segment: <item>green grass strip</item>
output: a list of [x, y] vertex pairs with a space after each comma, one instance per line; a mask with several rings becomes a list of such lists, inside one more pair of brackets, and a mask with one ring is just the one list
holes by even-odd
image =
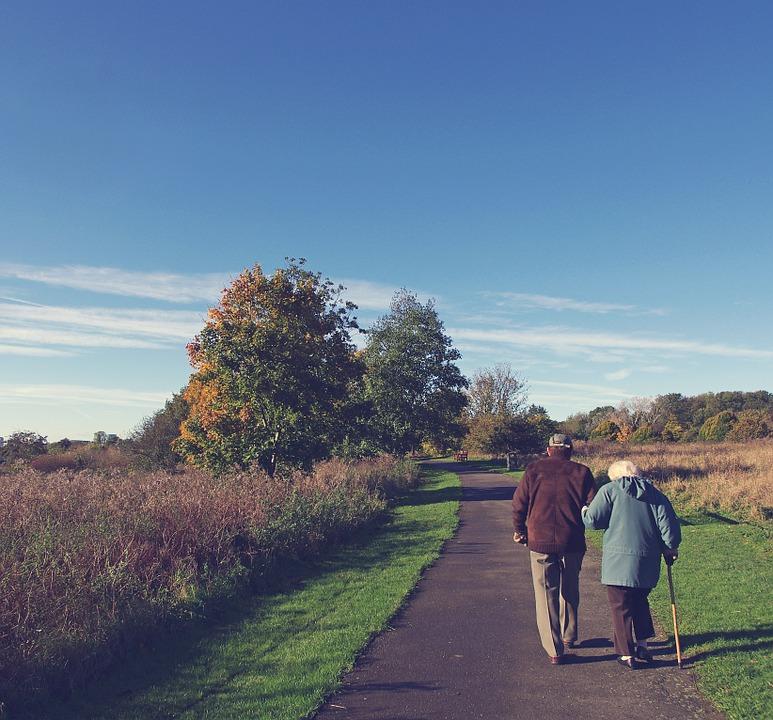
[[457, 525], [460, 487], [457, 475], [430, 470], [428, 482], [408, 496], [394, 509], [391, 519], [358, 544], [346, 547], [308, 567], [292, 588], [244, 600], [213, 623], [202, 623], [179, 638], [165, 637], [155, 647], [110, 675], [98, 690], [93, 690], [66, 707], [52, 708], [44, 717], [117, 720], [258, 718], [268, 720], [296, 720], [308, 716], [337, 686], [342, 673], [352, 668], [355, 658], [367, 642], [383, 629], [417, 583], [423, 570], [437, 558], [444, 541], [452, 536]]

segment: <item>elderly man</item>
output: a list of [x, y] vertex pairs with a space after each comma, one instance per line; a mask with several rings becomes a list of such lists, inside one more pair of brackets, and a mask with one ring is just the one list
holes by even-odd
[[555, 433], [548, 442], [547, 456], [529, 464], [512, 500], [514, 541], [529, 545], [531, 569], [534, 588], [537, 624], [540, 640], [553, 665], [559, 665], [565, 660], [564, 647], [575, 647], [578, 636], [577, 617], [579, 602], [579, 576], [586, 547], [581, 509], [592, 501], [596, 492], [594, 478], [589, 468], [571, 460], [572, 442], [569, 436]]
[[675, 561], [681, 539], [680, 524], [669, 500], [645, 478], [635, 464], [627, 460], [614, 462], [609, 468], [608, 475], [611, 482], [601, 489], [588, 508], [583, 508], [583, 520], [587, 528], [605, 530], [603, 542], [601, 581], [606, 586], [612, 615], [615, 645], [619, 663], [632, 670], [637, 668], [637, 660], [652, 662], [652, 657], [647, 647], [647, 640], [655, 634], [647, 596], [659, 580], [661, 554], [669, 565]]

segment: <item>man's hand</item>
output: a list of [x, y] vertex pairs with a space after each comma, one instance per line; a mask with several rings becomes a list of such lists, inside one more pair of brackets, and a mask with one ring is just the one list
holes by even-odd
[[514, 532], [513, 536], [513, 540], [515, 543], [522, 544], [527, 544], [527, 539], [526, 535], [523, 535], [517, 532]]
[[664, 549], [663, 554], [664, 560], [667, 566], [672, 566], [678, 557], [678, 550], [674, 549]]

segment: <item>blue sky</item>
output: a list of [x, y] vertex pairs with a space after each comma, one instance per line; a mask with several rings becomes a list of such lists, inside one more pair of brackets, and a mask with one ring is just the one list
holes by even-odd
[[258, 261], [270, 272], [288, 255], [308, 258], [311, 267], [347, 284], [365, 325], [386, 308], [391, 293], [401, 285], [435, 298], [448, 330], [462, 351], [464, 371], [508, 361], [529, 381], [531, 398], [558, 416], [635, 396], [729, 389], [769, 389], [773, 359], [771, 270], [773, 266], [773, 50], [768, 39], [773, 16], [771, 3], [475, 3], [435, 2], [11, 3], [0, 5], [0, 435], [27, 428], [58, 437], [90, 437], [97, 429], [124, 434], [187, 381], [185, 346], [228, 278]]

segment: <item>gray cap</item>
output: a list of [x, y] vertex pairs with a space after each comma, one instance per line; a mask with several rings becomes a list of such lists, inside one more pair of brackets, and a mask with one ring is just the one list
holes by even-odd
[[565, 447], [572, 448], [572, 441], [570, 436], [568, 435], [558, 433], [551, 436], [548, 443], [548, 447]]

